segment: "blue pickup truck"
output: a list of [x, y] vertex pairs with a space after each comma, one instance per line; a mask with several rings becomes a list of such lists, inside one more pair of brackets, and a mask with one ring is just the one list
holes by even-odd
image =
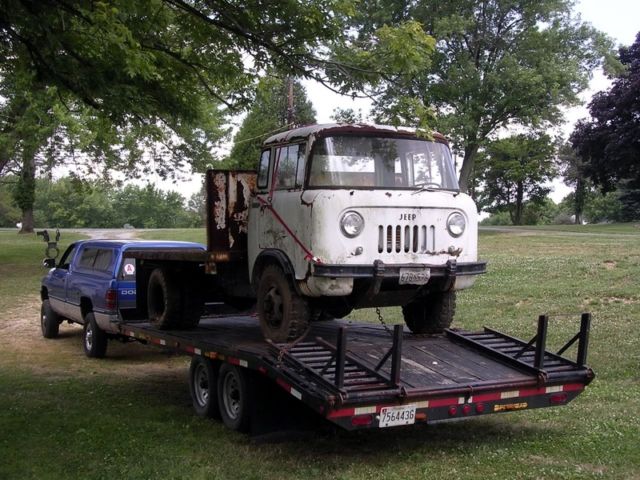
[[47, 275], [43, 278], [41, 286], [41, 323], [42, 333], [45, 338], [55, 338], [58, 334], [60, 324], [65, 320], [83, 325], [83, 344], [86, 355], [90, 357], [103, 357], [106, 352], [108, 339], [117, 336], [119, 324], [136, 314], [136, 260], [126, 254], [144, 251], [197, 253], [206, 252], [206, 247], [200, 243], [164, 241], [87, 240], [75, 242], [69, 246], [57, 264], [51, 259], [45, 260], [45, 265], [51, 268]]

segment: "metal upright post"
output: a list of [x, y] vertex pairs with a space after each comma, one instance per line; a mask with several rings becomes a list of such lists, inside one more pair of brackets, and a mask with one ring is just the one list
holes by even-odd
[[590, 333], [591, 313], [583, 313], [581, 316], [581, 323], [579, 337], [578, 350], [576, 363], [580, 366], [584, 366], [586, 363], [588, 349], [589, 331]]
[[393, 351], [392, 355], [391, 374], [391, 379], [394, 385], [398, 387], [400, 379], [402, 351], [403, 329], [403, 325], [395, 325], [393, 335], [393, 345], [392, 347]]
[[344, 385], [344, 373], [346, 357], [346, 345], [347, 341], [346, 336], [346, 331], [345, 327], [340, 327], [338, 333], [336, 349], [335, 386], [341, 389]]
[[540, 369], [544, 368], [544, 358], [546, 347], [546, 339], [548, 323], [548, 315], [541, 315], [538, 320], [538, 324], [536, 340], [536, 346], [535, 351], [534, 364], [535, 368]]

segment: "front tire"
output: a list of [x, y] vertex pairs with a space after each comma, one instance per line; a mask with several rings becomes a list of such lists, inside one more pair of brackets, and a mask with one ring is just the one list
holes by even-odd
[[407, 305], [402, 307], [403, 316], [406, 324], [413, 333], [420, 334], [427, 334], [440, 333], [445, 329], [450, 327], [455, 313], [456, 301], [456, 295], [455, 291], [450, 291], [446, 292], [434, 292]]
[[220, 413], [223, 423], [229, 428], [244, 433], [248, 432], [251, 425], [252, 410], [254, 399], [254, 386], [251, 381], [250, 375], [246, 369], [225, 363], [223, 363], [219, 370], [217, 391]]
[[199, 356], [194, 356], [191, 361], [189, 378], [190, 390], [193, 406], [196, 414], [203, 417], [216, 418], [220, 418], [220, 414], [217, 389], [218, 373], [217, 365], [211, 360], [207, 358]]
[[52, 339], [57, 337], [59, 333], [60, 317], [52, 308], [48, 299], [42, 301], [40, 317], [42, 334], [44, 338]]
[[304, 334], [308, 327], [310, 319], [310, 308], [307, 301], [296, 293], [289, 281], [280, 267], [273, 265], [269, 265], [264, 270], [259, 280], [257, 296], [257, 310], [263, 335], [268, 339], [278, 343], [292, 341]]
[[103, 358], [106, 354], [108, 339], [107, 333], [97, 325], [94, 314], [90, 311], [85, 317], [83, 332], [83, 345], [86, 356], [90, 358]]

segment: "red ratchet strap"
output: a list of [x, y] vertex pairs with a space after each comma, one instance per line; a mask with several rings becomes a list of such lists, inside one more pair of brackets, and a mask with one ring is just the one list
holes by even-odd
[[275, 210], [271, 204], [271, 203], [259, 196], [255, 196], [264, 208], [265, 207], [269, 209], [279, 223], [283, 226], [286, 231], [300, 247], [304, 251], [305, 255], [305, 260], [310, 261], [316, 264], [321, 264], [322, 262], [318, 257], [314, 256], [312, 252], [304, 245]]

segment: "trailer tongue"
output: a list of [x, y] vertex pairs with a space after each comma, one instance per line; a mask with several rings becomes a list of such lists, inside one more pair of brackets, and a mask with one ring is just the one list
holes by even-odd
[[[264, 340], [257, 319], [251, 316], [226, 316], [204, 319], [196, 330], [162, 331], [146, 323], [121, 325], [121, 333], [127, 337], [175, 349], [193, 356], [190, 380], [194, 406], [198, 413], [211, 416], [221, 412], [224, 423], [237, 430], [248, 430], [257, 396], [254, 390], [256, 375], [271, 380], [291, 395], [334, 423], [348, 430], [427, 423], [494, 413], [563, 405], [574, 399], [595, 376], [586, 364], [590, 316], [584, 313], [579, 332], [556, 354], [545, 350], [547, 317], [539, 317], [537, 334], [528, 343], [488, 328], [481, 332], [448, 329], [441, 335], [411, 335], [398, 325], [391, 331], [380, 325], [342, 321], [316, 322], [303, 339], [293, 344], [278, 344]], [[577, 361], [560, 356], [577, 341]]]

